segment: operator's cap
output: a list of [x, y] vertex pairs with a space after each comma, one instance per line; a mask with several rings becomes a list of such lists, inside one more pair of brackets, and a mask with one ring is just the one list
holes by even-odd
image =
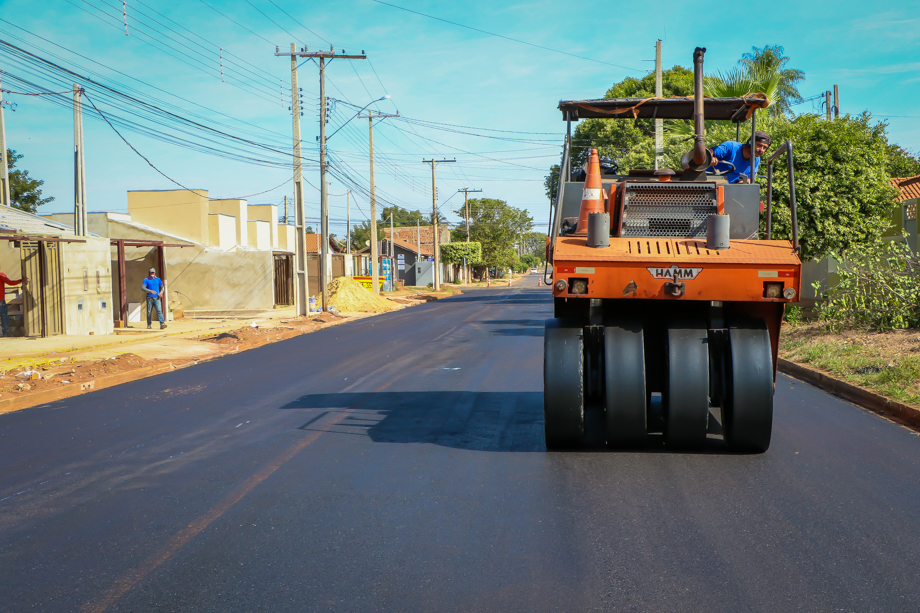
[[770, 145], [772, 141], [771, 136], [767, 132], [758, 130], [755, 131], [754, 140], [757, 141], [764, 142], [768, 145]]
[[156, 272], [155, 268], [150, 268], [148, 272], [151, 273], [156, 273]]

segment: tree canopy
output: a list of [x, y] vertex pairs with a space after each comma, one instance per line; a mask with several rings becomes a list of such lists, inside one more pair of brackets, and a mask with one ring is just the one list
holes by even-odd
[[[889, 155], [884, 123], [872, 123], [870, 115], [865, 113], [855, 117], [848, 115], [829, 121], [814, 115], [803, 115], [790, 119], [783, 116], [758, 119], [758, 127], [771, 134], [774, 148], [787, 139], [792, 140], [794, 151], [794, 167], [800, 242], [804, 258], [820, 258], [875, 239], [888, 227], [896, 190], [890, 186], [888, 170]], [[791, 238], [791, 215], [788, 204], [788, 186], [782, 161], [774, 170], [773, 193], [774, 212], [773, 219], [774, 238]], [[707, 143], [712, 144], [734, 139], [734, 125], [719, 121], [707, 134]], [[765, 165], [758, 171], [762, 197], [766, 199]], [[675, 153], [666, 158], [666, 165], [680, 164]]]
[[512, 267], [517, 259], [514, 246], [521, 237], [530, 231], [533, 220], [526, 211], [508, 205], [505, 201], [487, 198], [469, 199], [470, 221], [470, 240], [481, 244], [482, 252], [481, 261], [483, 266], [505, 269]]
[[54, 197], [42, 198], [41, 188], [45, 181], [31, 178], [28, 171], [15, 169], [17, 162], [25, 156], [17, 154], [15, 150], [8, 150], [6, 151], [10, 182], [10, 198], [12, 207], [35, 214], [38, 207], [53, 201]]

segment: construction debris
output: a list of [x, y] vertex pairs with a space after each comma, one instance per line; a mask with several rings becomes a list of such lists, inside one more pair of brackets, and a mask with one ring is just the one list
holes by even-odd
[[[329, 284], [328, 289], [330, 310], [334, 308], [339, 312], [346, 313], [382, 313], [391, 311], [399, 308], [396, 304], [385, 298], [376, 295], [365, 288], [351, 277], [339, 277]], [[321, 297], [317, 297], [317, 302], [321, 304]]]

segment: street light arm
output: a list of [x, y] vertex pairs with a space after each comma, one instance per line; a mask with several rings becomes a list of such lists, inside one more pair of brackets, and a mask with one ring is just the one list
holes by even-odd
[[360, 115], [360, 113], [372, 104], [389, 98], [389, 95], [386, 95], [378, 99], [372, 101], [360, 109], [350, 118], [338, 128], [330, 135], [326, 137], [327, 141], [333, 137], [337, 132], [343, 128], [352, 120]]

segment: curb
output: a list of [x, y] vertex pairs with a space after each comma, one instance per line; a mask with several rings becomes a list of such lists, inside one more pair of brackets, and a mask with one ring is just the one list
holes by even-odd
[[163, 373], [179, 368], [171, 364], [166, 364], [144, 369], [138, 369], [104, 377], [98, 377], [87, 383], [93, 385], [85, 390], [79, 383], [66, 388], [47, 390], [24, 396], [20, 398], [11, 398], [0, 401], [0, 415], [36, 406], [111, 387]]
[[[175, 370], [191, 367], [240, 353], [238, 350], [195, 359], [189, 363], [177, 366], [171, 363], [145, 368], [137, 369], [113, 375], [95, 378], [86, 384], [91, 384], [90, 388], [84, 388], [79, 384], [75, 384], [71, 387], [48, 390], [16, 398], [0, 399], [0, 415], [57, 401], [153, 376]], [[323, 327], [313, 331], [315, 332], [327, 327], [332, 327], [355, 320], [349, 317], [325, 323]], [[262, 345], [243, 350], [247, 351], [272, 344], [279, 341], [271, 341]], [[302, 333], [291, 338], [306, 334]]]
[[859, 387], [834, 378], [821, 372], [778, 357], [778, 370], [784, 373], [844, 399], [860, 407], [884, 416], [915, 429], [920, 429], [920, 410], [905, 404], [884, 397]]

